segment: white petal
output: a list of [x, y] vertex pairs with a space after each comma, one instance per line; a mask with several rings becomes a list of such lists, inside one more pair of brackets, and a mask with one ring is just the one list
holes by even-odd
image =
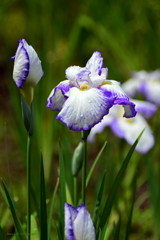
[[30, 83], [34, 85], [33, 86], [37, 84], [43, 75], [43, 71], [42, 69], [41, 62], [36, 52], [31, 45], [27, 45], [29, 44], [23, 39], [22, 42], [23, 40], [24, 47], [26, 50], [29, 56], [30, 65], [29, 74], [27, 80], [27, 82], [32, 82]]
[[72, 240], [76, 239], [74, 237], [73, 225], [73, 222], [75, 219], [78, 213], [78, 211], [72, 206], [66, 203], [65, 204], [65, 234], [66, 240]]
[[101, 75], [101, 73], [103, 66], [103, 59], [100, 52], [96, 51], [92, 54], [92, 55], [90, 59], [88, 61], [86, 65], [86, 67], [92, 74]]
[[146, 87], [145, 90], [145, 96], [147, 100], [152, 102], [158, 105], [159, 107], [160, 105], [160, 81], [150, 81], [152, 82], [148, 82]]
[[63, 81], [54, 88], [51, 92], [47, 100], [47, 107], [53, 109], [51, 110], [55, 110], [60, 111], [63, 105], [66, 100], [67, 96], [66, 98], [67, 93], [71, 87], [68, 80], [64, 80], [66, 81]]
[[70, 82], [70, 84], [76, 87], [77, 87], [81, 86], [79, 85], [79, 81], [85, 81], [89, 83], [90, 85], [90, 80], [89, 75], [90, 71], [85, 68], [82, 68], [78, 66], [70, 66], [72, 67], [68, 67], [66, 70], [66, 76], [67, 78]]
[[91, 88], [87, 90], [83, 91], [82, 91], [77, 88], [73, 87], [74, 88], [71, 88], [68, 94], [68, 98], [65, 102], [62, 108], [57, 117], [57, 119], [58, 119], [65, 123], [70, 129], [75, 130], [87, 130], [93, 127], [96, 123], [100, 122], [104, 115], [108, 114], [109, 109], [112, 105], [113, 103], [113, 99], [108, 98], [103, 91], [95, 88]]
[[128, 143], [132, 145], [139, 135], [144, 128], [145, 128], [145, 130], [138, 143], [136, 147], [136, 150], [141, 153], [145, 153], [147, 152], [153, 147], [154, 143], [154, 137], [148, 124], [143, 117], [138, 114], [137, 114], [135, 118], [131, 119], [128, 120], [124, 118], [120, 118], [116, 121], [112, 123], [112, 129], [116, 135], [117, 135], [120, 137], [125, 138]]
[[25, 48], [24, 48], [22, 43], [20, 41], [16, 52], [16, 53], [14, 61], [13, 76], [13, 78], [17, 86], [18, 87], [20, 88], [24, 83], [25, 82], [27, 77], [29, 73], [29, 66], [30, 66], [28, 53], [27, 52]]
[[130, 79], [124, 83], [122, 84], [122, 88], [126, 94], [130, 97], [134, 97], [137, 93], [140, 85], [140, 81], [138, 79], [134, 78], [133, 78], [131, 79]]
[[89, 213], [84, 206], [80, 206], [82, 207], [79, 207], [79, 211], [75, 220], [73, 224], [74, 233], [75, 237], [76, 240], [95, 240], [95, 231], [92, 220]]

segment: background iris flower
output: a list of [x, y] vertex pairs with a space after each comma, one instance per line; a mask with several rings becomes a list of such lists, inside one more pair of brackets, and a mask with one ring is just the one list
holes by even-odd
[[148, 118], [152, 116], [155, 112], [157, 108], [155, 105], [145, 101], [133, 100], [132, 101], [136, 104], [136, 108], [137, 114], [135, 118], [127, 119], [126, 119], [122, 116], [123, 110], [121, 106], [115, 106], [111, 109], [110, 114], [104, 117], [101, 123], [97, 124], [91, 131], [89, 136], [88, 137], [88, 141], [92, 143], [95, 139], [95, 134], [99, 133], [103, 131], [105, 127], [110, 126], [115, 135], [119, 137], [120, 138], [124, 138], [128, 143], [132, 145], [137, 138], [141, 131], [145, 128], [145, 129], [136, 147], [136, 150], [142, 154], [143, 154], [149, 151], [153, 146], [155, 141], [154, 142], [154, 137], [150, 128], [145, 118]]
[[123, 88], [126, 93], [127, 93], [129, 97], [134, 97], [138, 94], [142, 94], [146, 99], [147, 100], [151, 102], [156, 104], [156, 105], [160, 106], [160, 70], [156, 70], [151, 72], [141, 71], [137, 72], [133, 72], [132, 78], [127, 81], [123, 84]]
[[108, 73], [108, 69], [103, 67], [103, 59], [100, 52], [97, 51], [96, 50], [88, 61], [85, 67], [73, 66], [66, 69], [66, 76], [68, 80], [63, 81], [57, 86], [53, 89], [48, 98], [47, 103], [47, 107], [52, 109], [60, 111], [57, 118], [63, 122], [72, 130], [87, 130], [91, 128], [96, 124], [100, 122], [104, 116], [108, 114], [111, 107], [116, 104], [123, 105], [125, 111], [124, 113], [124, 117], [128, 118], [136, 116], [135, 105], [129, 99], [120, 86], [119, 82], [112, 80], [107, 80]]

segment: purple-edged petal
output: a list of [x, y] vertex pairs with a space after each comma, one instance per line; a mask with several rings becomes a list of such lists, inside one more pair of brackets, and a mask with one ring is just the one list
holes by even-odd
[[82, 206], [78, 207], [78, 213], [76, 218], [74, 222], [73, 221], [73, 226], [75, 238], [77, 240], [95, 240], [95, 231], [92, 220], [89, 213], [83, 204]]
[[145, 129], [136, 147], [136, 150], [139, 152], [143, 154], [147, 152], [153, 147], [154, 143], [154, 137], [150, 128], [144, 118], [138, 114], [137, 114], [135, 118], [131, 119], [128, 119], [128, 120], [124, 118], [115, 119], [115, 121], [113, 121], [111, 127], [113, 131], [118, 137], [126, 139], [127, 142], [132, 145], [135, 141], [143, 129], [145, 128]]
[[65, 73], [67, 78], [70, 82], [70, 84], [78, 88], [80, 87], [80, 82], [87, 82], [90, 86], [91, 82], [89, 77], [90, 71], [85, 68], [82, 68], [78, 66], [72, 66], [67, 68]]
[[149, 118], [156, 112], [157, 108], [157, 106], [149, 102], [145, 101], [137, 100], [133, 99], [131, 100], [135, 103], [136, 107], [135, 107], [137, 112], [141, 113], [145, 118]]
[[63, 122], [72, 130], [87, 130], [91, 128], [96, 124], [101, 121], [104, 115], [108, 114], [108, 112], [110, 108], [113, 104], [113, 99], [109, 96], [108, 92], [104, 90], [100, 90], [95, 88], [91, 88], [85, 91], [82, 91], [77, 88], [73, 87], [74, 88], [71, 88], [68, 94], [68, 97], [63, 106], [57, 117], [57, 119], [61, 120]]
[[60, 111], [61, 110], [64, 103], [67, 98], [67, 94], [71, 87], [68, 80], [64, 80], [66, 81], [63, 81], [52, 90], [47, 100], [47, 104], [46, 107], [53, 109], [51, 110], [55, 110]]
[[66, 240], [75, 240], [74, 232], [73, 227], [73, 222], [75, 219], [78, 213], [79, 212], [75, 209], [77, 208], [75, 208], [69, 204], [65, 203], [65, 234]]
[[101, 86], [99, 89], [105, 89], [113, 96], [111, 97], [115, 99], [114, 101], [114, 105], [118, 104], [119, 105], [123, 105], [125, 111], [124, 116], [124, 117], [128, 118], [133, 117], [136, 115], [135, 104], [131, 102], [130, 101], [128, 97], [122, 89], [119, 82], [112, 80], [106, 80]]
[[23, 39], [22, 38], [23, 45], [27, 52], [29, 56], [30, 66], [29, 73], [28, 77], [27, 82], [31, 82], [31, 83], [33, 86], [37, 84], [43, 75], [44, 74], [42, 69], [41, 62], [36, 52], [31, 45], [27, 45], [29, 44]]
[[86, 67], [92, 74], [101, 75], [103, 66], [103, 59], [100, 52], [96, 51], [92, 54], [92, 55], [90, 59], [88, 61], [86, 65]]
[[14, 63], [13, 74], [13, 78], [18, 88], [19, 88], [23, 85], [26, 80], [29, 73], [30, 62], [29, 61], [29, 56], [21, 41], [20, 40], [16, 53]]

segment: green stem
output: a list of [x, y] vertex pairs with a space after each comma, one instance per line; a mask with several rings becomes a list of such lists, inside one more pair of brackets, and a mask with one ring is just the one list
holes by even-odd
[[76, 208], [77, 204], [77, 176], [74, 176], [74, 205]]
[[87, 136], [88, 136], [86, 132], [87, 131], [82, 131], [82, 135], [83, 151], [83, 158], [82, 173], [82, 200], [85, 205], [86, 190], [86, 177], [87, 161]]
[[30, 136], [28, 136], [27, 147], [27, 199], [28, 197], [27, 202], [27, 226], [28, 240], [30, 240], [31, 224], [31, 140]]

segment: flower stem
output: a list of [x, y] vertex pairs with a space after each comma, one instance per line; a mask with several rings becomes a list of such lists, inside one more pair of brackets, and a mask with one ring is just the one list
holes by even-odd
[[77, 176], [74, 176], [74, 204], [76, 208], [77, 205]]
[[86, 191], [86, 177], [87, 161], [87, 137], [88, 135], [86, 131], [82, 131], [82, 135], [83, 151], [83, 158], [82, 173], [82, 200], [85, 205]]
[[32, 137], [28, 136], [27, 147], [27, 199], [28, 197], [27, 202], [27, 226], [28, 240], [30, 240], [31, 224], [31, 138]]

